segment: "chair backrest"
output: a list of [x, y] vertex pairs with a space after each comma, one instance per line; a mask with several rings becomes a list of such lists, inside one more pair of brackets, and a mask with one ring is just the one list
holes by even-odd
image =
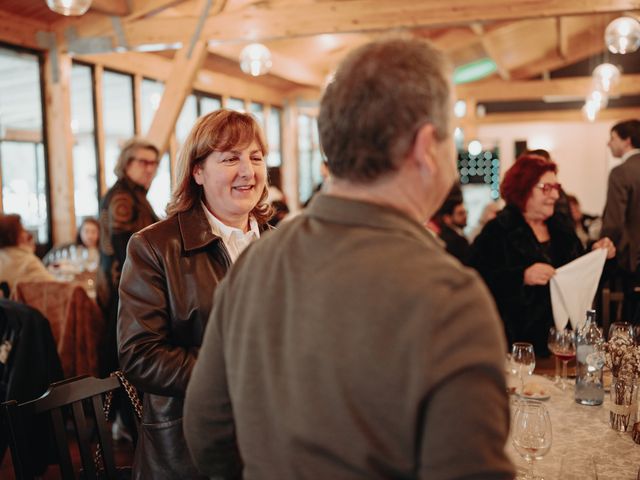
[[61, 360], [65, 376], [69, 378], [81, 375], [99, 375], [98, 349], [104, 335], [105, 326], [102, 313], [96, 302], [90, 299], [84, 289], [79, 284], [56, 282], [19, 282], [12, 293], [15, 300], [28, 305], [40, 311], [49, 321]]
[[101, 472], [100, 478], [111, 479], [118, 478], [112, 446], [111, 432], [107, 425], [103, 408], [103, 394], [121, 387], [118, 379], [114, 376], [103, 379], [92, 377], [77, 377], [52, 384], [40, 398], [19, 404], [15, 401], [4, 402], [1, 406], [4, 427], [8, 433], [14, 469], [17, 480], [32, 480], [35, 476], [31, 468], [30, 461], [33, 452], [30, 452], [29, 440], [24, 433], [23, 423], [32, 416], [47, 415], [51, 421], [61, 475], [63, 480], [79, 478], [74, 472], [65, 421], [69, 411], [73, 422], [73, 433], [77, 442], [81, 464], [84, 473], [83, 478], [90, 479], [97, 479], [97, 470], [94, 462], [95, 444], [101, 445], [104, 472]]

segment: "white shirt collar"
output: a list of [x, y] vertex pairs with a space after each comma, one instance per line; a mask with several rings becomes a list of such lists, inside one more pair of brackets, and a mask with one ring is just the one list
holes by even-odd
[[640, 149], [634, 149], [627, 151], [621, 158], [621, 162], [623, 162], [627, 160], [630, 157], [637, 154], [640, 154]]
[[201, 204], [211, 228], [213, 234], [220, 237], [225, 245], [233, 263], [240, 254], [251, 242], [260, 238], [260, 233], [257, 221], [253, 216], [249, 216], [249, 229], [246, 233], [238, 228], [229, 226], [221, 221], [209, 211], [205, 204], [201, 200]]

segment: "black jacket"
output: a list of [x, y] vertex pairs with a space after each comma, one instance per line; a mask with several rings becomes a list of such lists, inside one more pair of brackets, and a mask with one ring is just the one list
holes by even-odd
[[[45, 392], [50, 384], [63, 379], [62, 368], [49, 322], [34, 308], [10, 300], [0, 299], [0, 343], [6, 342], [11, 348], [7, 356], [3, 355], [0, 364], [0, 401], [16, 400], [20, 403], [38, 398]], [[56, 456], [48, 418], [27, 420], [26, 426], [28, 430], [27, 437], [31, 443], [33, 471], [37, 474], [42, 474], [49, 463], [54, 463]], [[0, 463], [3, 457], [7, 444], [3, 426], [0, 430]]]
[[547, 249], [538, 242], [532, 230], [516, 207], [508, 205], [491, 221], [487, 223], [474, 242], [471, 249], [470, 265], [478, 270], [492, 293], [504, 323], [508, 342], [523, 341], [533, 343], [537, 355], [549, 356], [547, 344], [549, 329], [553, 324], [549, 285], [539, 286], [524, 286], [524, 271], [530, 266], [538, 262], [550, 264], [557, 268], [584, 254], [582, 246], [574, 231], [555, 214], [546, 221], [550, 236], [550, 243]]

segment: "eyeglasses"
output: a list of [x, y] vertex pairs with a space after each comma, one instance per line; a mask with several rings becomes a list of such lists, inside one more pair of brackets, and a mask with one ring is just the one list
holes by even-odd
[[138, 162], [141, 166], [146, 167], [148, 167], [157, 168], [160, 162], [157, 160], [148, 160], [140, 158], [134, 158], [133, 161]]
[[536, 188], [540, 188], [545, 195], [546, 195], [550, 194], [552, 190], [554, 190], [559, 193], [561, 190], [561, 184], [559, 183], [540, 183], [535, 185]]

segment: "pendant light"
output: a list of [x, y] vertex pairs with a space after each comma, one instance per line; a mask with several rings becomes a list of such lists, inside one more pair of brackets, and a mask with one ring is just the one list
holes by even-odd
[[93, 0], [46, 0], [47, 6], [54, 12], [67, 16], [76, 16], [83, 15], [89, 8]]
[[605, 44], [610, 52], [618, 54], [623, 54], [635, 52], [640, 46], [640, 20], [629, 16], [624, 16], [616, 19], [609, 23], [605, 31]]
[[265, 45], [258, 43], [252, 43], [243, 48], [240, 55], [240, 67], [244, 73], [256, 76], [262, 75], [268, 73], [272, 65], [270, 50]]

